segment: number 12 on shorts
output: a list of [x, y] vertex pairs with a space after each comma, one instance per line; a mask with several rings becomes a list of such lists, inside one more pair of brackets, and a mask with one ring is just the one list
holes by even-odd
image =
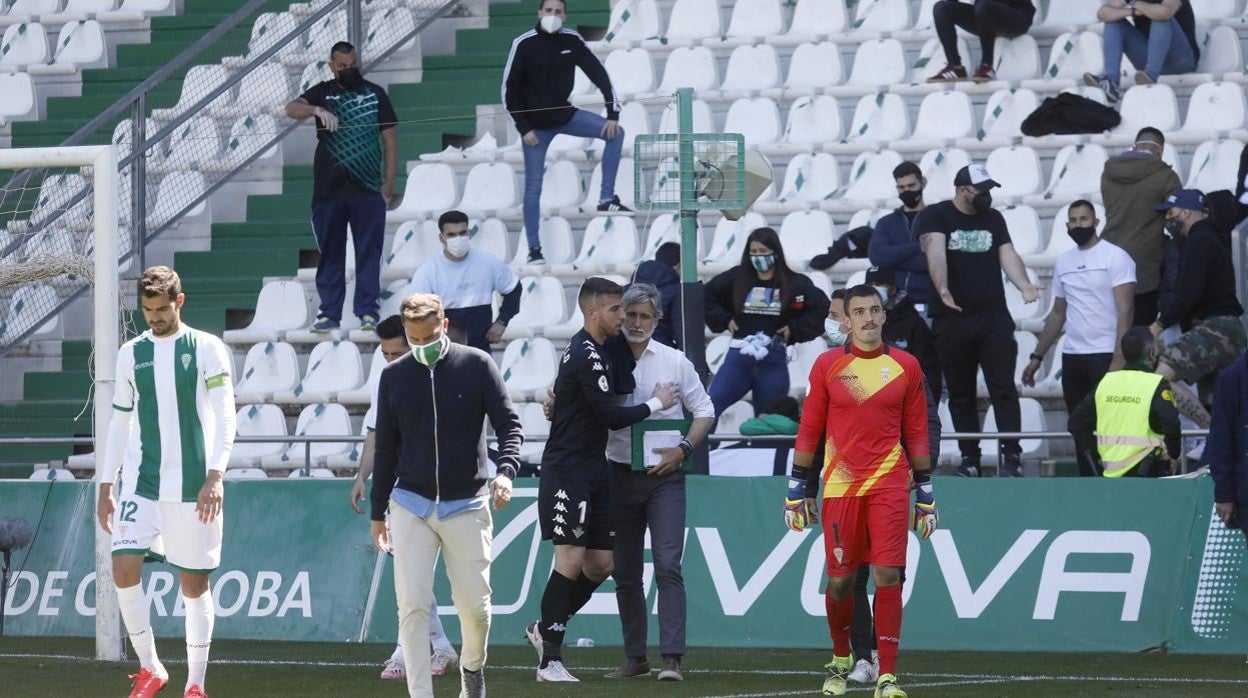
[[135, 519], [134, 517], [138, 508], [138, 503], [131, 501], [121, 501], [118, 517], [118, 521], [130, 523], [135, 523]]

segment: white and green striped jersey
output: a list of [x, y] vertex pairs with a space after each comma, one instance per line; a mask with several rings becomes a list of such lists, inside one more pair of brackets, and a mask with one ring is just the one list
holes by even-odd
[[114, 400], [115, 410], [133, 413], [125, 454], [122, 462], [121, 489], [123, 496], [136, 495], [158, 501], [195, 502], [210, 465], [223, 468], [222, 451], [227, 455], [235, 434], [218, 434], [220, 421], [208, 393], [215, 390], [233, 391], [230, 375], [231, 362], [227, 348], [219, 338], [184, 325], [170, 337], [155, 337], [149, 330], [123, 345], [118, 354]]

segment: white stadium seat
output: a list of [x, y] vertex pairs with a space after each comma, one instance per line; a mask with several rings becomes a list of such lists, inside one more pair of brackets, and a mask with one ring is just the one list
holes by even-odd
[[265, 283], [258, 296], [255, 313], [250, 323], [245, 328], [225, 331], [223, 335], [224, 340], [229, 343], [251, 343], [277, 341], [285, 331], [305, 327], [308, 321], [308, 299], [301, 283], [291, 280], [276, 280]]
[[934, 149], [926, 152], [919, 161], [919, 166], [927, 183], [924, 194], [928, 201], [951, 199], [955, 192], [954, 179], [958, 171], [971, 163], [971, 158], [965, 150], [954, 148], [947, 149]]
[[1080, 144], [1064, 146], [1054, 158], [1050, 180], [1043, 194], [1034, 201], [1028, 201], [1031, 205], [1043, 204], [1050, 199], [1070, 199], [1086, 197], [1099, 194], [1101, 174], [1108, 156], [1104, 148], [1095, 144]]
[[[344, 454], [350, 450], [350, 442], [317, 442], [309, 444], [292, 442], [287, 450], [280, 454], [261, 458], [261, 466], [267, 470], [279, 470], [301, 468], [307, 465], [321, 465], [330, 457]], [[299, 415], [295, 431], [295, 436], [340, 436], [353, 433], [350, 418], [345, 407], [339, 404], [312, 404], [305, 407]], [[310, 460], [305, 456], [310, 453]]]
[[[630, 158], [621, 158], [620, 165], [617, 171], [616, 186], [616, 194], [627, 208], [635, 208], [634, 175], [634, 161]], [[602, 168], [602, 162], [595, 164], [588, 186], [584, 192], [585, 198], [580, 204], [582, 211], [595, 211], [601, 194]]]
[[983, 147], [1008, 145], [1015, 139], [1022, 137], [1021, 122], [1038, 107], [1037, 95], [1030, 89], [1010, 88], [996, 91], [989, 97], [977, 130], [973, 138], [963, 139], [958, 143], [964, 147]]
[[910, 25], [909, 11], [910, 7], [910, 0], [860, 0], [851, 28], [858, 31], [887, 32], [903, 30]]
[[352, 342], [344, 340], [327, 340], [316, 345], [309, 355], [307, 369], [301, 381], [292, 390], [274, 393], [274, 402], [305, 404], [335, 401], [340, 391], [354, 389], [361, 385], [363, 373], [358, 349]]
[[242, 77], [237, 91], [238, 101], [227, 105], [215, 100], [212, 115], [223, 117], [236, 117], [263, 111], [277, 115], [284, 115], [283, 106], [289, 98], [292, 91], [290, 78], [286, 68], [278, 62], [270, 62], [256, 68]]
[[651, 122], [644, 105], [638, 102], [630, 102], [623, 105], [620, 111], [619, 125], [627, 135], [623, 149], [624, 155], [631, 155], [633, 150], [633, 143], [636, 136], [641, 135], [647, 135], [652, 133]]
[[896, 147], [914, 150], [935, 147], [941, 142], [967, 137], [975, 133], [974, 116], [970, 98], [965, 92], [947, 90], [928, 94], [923, 100], [920, 106], [913, 133], [904, 141], [905, 145], [899, 143]]
[[402, 300], [408, 295], [408, 288], [410, 283], [407, 277], [393, 281], [383, 289], [380, 295], [380, 300], [379, 317], [385, 318], [398, 314]]
[[724, 127], [724, 133], [743, 133], [746, 147], [754, 147], [771, 144], [778, 141], [782, 132], [779, 109], [773, 100], [763, 97], [736, 100], [729, 108]]
[[1237, 179], [1240, 157], [1244, 147], [1243, 141], [1227, 139], [1206, 141], [1197, 147], [1190, 161], [1190, 173], [1185, 186], [1205, 192], [1215, 191], [1221, 189], [1233, 189]]
[[300, 95], [314, 85], [334, 78], [325, 60], [317, 60], [306, 64], [301, 74], [298, 88]]
[[34, 22], [43, 15], [57, 12], [61, 0], [9, 0], [0, 5], [0, 26], [8, 26]]
[[553, 163], [548, 163], [543, 180], [543, 186], [540, 199], [541, 209], [548, 210], [577, 205], [581, 202], [582, 197], [580, 173], [576, 163], [566, 160], [560, 160]]
[[525, 277], [520, 280], [522, 291], [519, 313], [509, 323], [504, 338], [522, 337], [539, 332], [542, 328], [562, 324], [567, 316], [566, 299], [562, 283], [554, 276], [539, 276], [537, 277]]
[[[1046, 305], [1043, 292], [1040, 298], [1031, 303], [1024, 303], [1021, 292], [1002, 274], [1002, 282], [1004, 286], [1006, 300], [1011, 316], [1017, 321], [1023, 321], [1043, 316]], [[1034, 285], [1039, 281], [1034, 270], [1027, 269], [1028, 277]], [[1070, 239], [1066, 235], [1061, 236]]]
[[[557, 264], [569, 262], [575, 254], [576, 250], [570, 224], [564, 217], [553, 216], [540, 221], [539, 236], [544, 257], [548, 264]], [[524, 266], [527, 262], [528, 247], [526, 232], [522, 229], [518, 239], [521, 243], [517, 245], [516, 254], [511, 266]]]
[[653, 89], [655, 80], [655, 73], [650, 51], [640, 48], [618, 49], [610, 53], [604, 63], [617, 95], [621, 97], [647, 92]]
[[558, 355], [552, 343], [546, 338], [523, 338], [509, 342], [500, 361], [499, 369], [513, 401], [520, 402], [532, 400], [540, 401], [545, 399], [545, 391], [553, 385], [557, 369]]
[[[241, 437], [280, 436], [284, 437], [288, 434], [286, 420], [279, 406], [269, 404], [257, 405], [252, 404], [239, 409], [236, 418], [236, 434]], [[248, 467], [256, 466], [263, 457], [277, 456], [286, 451], [289, 445], [280, 441], [263, 443], [235, 443], [230, 455], [229, 468]]]
[[818, 205], [818, 203], [832, 196], [840, 187], [839, 169], [835, 157], [829, 153], [798, 154], [790, 160], [779, 196], [780, 201], [813, 204]]
[[[1097, 23], [1096, 14], [1098, 6], [1085, 0], [1049, 0], [1047, 10], [1042, 21], [1036, 16], [1032, 33], [1045, 36], [1053, 36], [1057, 33]], [[1044, 30], [1039, 33], [1034, 30]]]
[[635, 263], [638, 255], [638, 247], [636, 227], [632, 218], [615, 216], [599, 216], [592, 219], [585, 228], [580, 255], [571, 263], [572, 270], [559, 270], [563, 272], [572, 271], [576, 275], [608, 272], [612, 272], [616, 267]]
[[207, 116], [196, 116], [183, 123], [167, 136], [165, 140], [152, 150], [148, 163], [148, 171], [154, 173], [167, 173], [181, 170], [200, 169], [199, 166], [215, 160], [222, 150], [215, 120]]
[[603, 40], [609, 44], [620, 45], [660, 36], [660, 24], [659, 13], [654, 0], [630, 0], [626, 2], [616, 2], [612, 10], [608, 24], [608, 31]]
[[0, 73], [0, 94], [5, 94], [5, 99], [0, 101], [0, 127], [4, 127], [9, 121], [37, 117], [37, 106], [33, 82], [30, 75], [26, 73], [14, 73], [10, 74]]
[[885, 150], [878, 152], [861, 153], [855, 160], [850, 170], [850, 178], [843, 195], [844, 199], [857, 202], [891, 199], [896, 196], [895, 181], [892, 175], [893, 169], [903, 161], [897, 151]]
[[937, 0], [921, 0], [915, 15], [913, 25], [906, 29], [893, 32], [894, 38], [909, 41], [913, 41], [928, 38], [933, 35], [934, 20], [933, 15], [933, 8]]
[[[276, 122], [271, 114], [255, 114], [240, 117], [232, 124], [221, 156], [216, 161], [200, 164], [205, 169], [211, 171], [228, 171], [240, 166], [271, 141], [277, 131]], [[271, 147], [252, 162], [253, 166], [260, 163], [279, 158], [281, 154], [281, 144]]]
[[141, 22], [153, 16], [163, 16], [175, 14], [177, 9], [175, 5], [175, 0], [121, 0], [117, 9], [113, 11], [99, 12], [96, 17], [102, 22]]
[[402, 224], [395, 232], [389, 253], [383, 258], [383, 278], [390, 279], [400, 278], [408, 279], [426, 258], [441, 251], [436, 222], [431, 220], [421, 221], [412, 220]]
[[846, 143], [853, 144], [853, 148], [847, 149], [830, 144], [824, 147], [833, 152], [851, 152], [862, 149], [860, 144], [883, 144], [906, 138], [910, 133], [908, 110], [902, 97], [896, 94], [882, 92], [877, 94], [863, 96], [857, 103], [851, 123], [844, 140]]
[[857, 48], [849, 77], [846, 86], [857, 88], [869, 87], [879, 89], [886, 89], [895, 84], [904, 82], [907, 72], [907, 66], [902, 45], [898, 40], [891, 39], [865, 40]]
[[845, 3], [824, 0], [796, 0], [789, 29], [784, 35], [770, 37], [769, 41], [779, 45], [795, 45], [818, 37], [843, 33], [848, 27], [849, 22]]
[[388, 59], [394, 59], [415, 47], [415, 40], [408, 39], [401, 47], [398, 42], [416, 29], [416, 23], [412, 11], [404, 7], [391, 7], [382, 11], [364, 12], [367, 23], [363, 50], [363, 54], [378, 57], [397, 46], [397, 50]]
[[[227, 82], [229, 75], [222, 65], [195, 65], [188, 70], [182, 82], [181, 96], [175, 106], [167, 109], [156, 109], [152, 111], [152, 118], [158, 121], [167, 121], [183, 114], [222, 84]], [[229, 90], [218, 96], [205, 106], [210, 109], [219, 107], [232, 101]]]
[[506, 209], [515, 205], [517, 200], [516, 181], [516, 174], [512, 166], [506, 163], [493, 162], [474, 165], [467, 176], [462, 197], [459, 203], [459, 209], [469, 213], [476, 213]]
[[458, 200], [454, 171], [450, 165], [443, 163], [419, 163], [408, 173], [402, 201], [397, 208], [387, 214], [387, 218], [398, 220], [407, 220], [441, 212], [453, 208]]
[[469, 231], [474, 248], [492, 255], [501, 260], [507, 260], [509, 252], [508, 231], [505, 223], [499, 219], [491, 217], [479, 222], [471, 219]]
[[676, 48], [668, 57], [664, 69], [663, 78], [657, 91], [661, 95], [669, 94], [682, 87], [694, 88], [695, 92], [715, 89], [719, 84], [718, 70], [714, 55], [709, 48], [702, 46]]
[[780, 72], [779, 61], [775, 48], [767, 44], [761, 44], [754, 46], [738, 46], [731, 53], [720, 89], [721, 95], [728, 98], [747, 96], [752, 93], [777, 86], [780, 82]]
[[793, 348], [793, 356], [787, 365], [790, 385], [789, 394], [794, 397], [803, 397], [807, 392], [810, 371], [819, 356], [828, 350], [827, 344], [821, 337], [813, 340], [797, 344]]
[[674, 47], [691, 46], [704, 40], [719, 37], [721, 33], [721, 22], [720, 9], [718, 0], [676, 0], [672, 6], [665, 38], [667, 44]]
[[766, 221], [760, 214], [750, 212], [737, 221], [732, 221], [726, 218], [720, 218], [716, 226], [710, 249], [702, 264], [708, 272], [719, 272], [739, 263], [749, 234], [757, 228], [766, 226]]
[[54, 468], [40, 467], [33, 470], [31, 474], [28, 478], [30, 480], [73, 480], [75, 479], [71, 471], [67, 469], [58, 467]]
[[[373, 388], [380, 377], [382, 369], [387, 365], [379, 343], [368, 359], [369, 363], [368, 375], [360, 387], [339, 392], [337, 402], [345, 404], [360, 404], [367, 405], [371, 403]], [[389, 317], [387, 314], [382, 317]]]
[[995, 56], [994, 68], [997, 73], [997, 80], [1013, 82], [1037, 78], [1040, 74], [1042, 67], [1039, 49], [1035, 38], [1027, 34], [1010, 39], [1001, 36], [996, 39], [994, 52]]
[[1191, 0], [1190, 4], [1196, 17], [1202, 21], [1233, 18], [1240, 8], [1241, 0]]
[[274, 393], [291, 389], [298, 383], [299, 377], [298, 361], [294, 348], [286, 342], [266, 342], [258, 343], [249, 349], [244, 361], [243, 370], [235, 387], [235, 396], [238, 403], [256, 403], [270, 401]]
[[46, 64], [28, 65], [28, 71], [36, 75], [59, 74], [70, 74], [85, 68], [107, 68], [108, 52], [103, 30], [99, 22], [92, 20], [81, 20], [64, 24], [55, 41], [51, 60]]
[[725, 36], [729, 39], [744, 39], [763, 38], [781, 34], [784, 28], [780, 0], [737, 0], [733, 5], [733, 12]]
[[1031, 255], [1041, 251], [1043, 242], [1041, 237], [1039, 217], [1032, 207], [1024, 205], [1014, 205], [997, 208], [1005, 220], [1012, 244], [1019, 255]]
[[[693, 131], [698, 133], [715, 132], [715, 122], [707, 103], [700, 99], [694, 99], [692, 104], [693, 118]], [[674, 99], [664, 107], [656, 133], [664, 134], [677, 133], [678, 123], [678, 115]]]
[[542, 404], [538, 401], [515, 406], [520, 415], [521, 425], [524, 441], [520, 450], [520, 459], [525, 462], [534, 463], [539, 463], [543, 454], [546, 440], [549, 435], [550, 423], [544, 415]]
[[1243, 85], [1229, 82], [1215, 82], [1198, 85], [1190, 96], [1186, 120], [1180, 130], [1172, 134], [1167, 134], [1167, 139], [1179, 144], [1200, 142], [1218, 137], [1222, 133], [1230, 131], [1241, 131], [1244, 127], [1246, 107]]
[[740, 425], [745, 421], [754, 417], [754, 410], [750, 403], [743, 401], [738, 401], [727, 407], [719, 416], [714, 433], [718, 435], [740, 435]]
[[825, 143], [837, 141], [841, 138], [843, 125], [841, 121], [840, 106], [835, 98], [827, 95], [798, 97], [790, 107], [784, 133], [778, 148], [781, 152], [804, 152]]
[[708, 368], [712, 374], [715, 374], [722, 365], [728, 354], [730, 349], [731, 337], [726, 334], [720, 334], [713, 338], [706, 346], [706, 356]]
[[[53, 308], [60, 304], [55, 288], [47, 285], [20, 285], [10, 299], [6, 313], [0, 323], [0, 342], [10, 344], [32, 327], [46, 309]], [[61, 330], [60, 315], [56, 314], [40, 326], [30, 338], [34, 339], [54, 337]]]
[[[1038, 82], [1046, 87], [1051, 87], [1054, 81], [1064, 81], [1066, 85], [1081, 81], [1084, 72], [1100, 73], [1103, 68], [1102, 37], [1098, 34], [1087, 31], [1063, 34], [1054, 41], [1048, 63]], [[1025, 81], [1023, 87], [1029, 87], [1034, 81]]]
[[182, 211], [186, 211], [178, 221], [183, 222], [203, 216], [207, 217], [208, 208], [205, 201], [201, 200], [191, 207], [191, 203], [203, 195], [207, 187], [206, 179], [203, 173], [198, 171], [175, 171], [161, 179], [157, 189], [156, 206], [149, 208], [148, 217], [149, 226], [158, 226], [170, 221]]
[[300, 22], [295, 16], [288, 12], [266, 12], [259, 15], [253, 23], [246, 56], [238, 57], [228, 57], [222, 61], [228, 68], [241, 67], [249, 61], [248, 56], [257, 56], [276, 44], [282, 44], [275, 56], [279, 59], [293, 57], [301, 48], [296, 41], [282, 41], [295, 30]]
[[236, 467], [230, 466], [225, 472], [224, 479], [231, 479], [235, 480], [246, 479], [267, 479], [268, 475], [264, 470], [258, 468]]
[[0, 66], [11, 68], [23, 68], [30, 65], [47, 63], [49, 59], [48, 39], [45, 28], [40, 23], [22, 23], [9, 26], [4, 32], [0, 44]]
[[1166, 134], [1173, 132], [1179, 125], [1180, 119], [1177, 99], [1173, 90], [1169, 85], [1161, 84], [1135, 85], [1123, 92], [1119, 109], [1121, 120], [1120, 124], [1105, 134], [1094, 138], [1097, 143], [1120, 145], [1132, 145], [1139, 129], [1146, 126], [1154, 127]]
[[827, 212], [817, 210], [793, 212], [785, 216], [779, 230], [779, 237], [789, 268], [802, 273], [808, 270], [810, 260], [816, 255], [824, 253], [834, 240], [834, 225], [831, 217]]
[[[818, 43], [804, 43], [797, 46], [793, 51], [782, 92], [783, 96], [790, 98], [798, 98], [818, 92], [826, 88], [840, 84], [844, 76], [839, 45], [825, 41]], [[781, 96], [773, 93], [763, 92], [769, 96]]]
[[[1218, 75], [1226, 73], [1241, 73], [1244, 66], [1238, 33], [1232, 27], [1220, 26], [1209, 29], [1208, 33], [1203, 39], [1200, 61], [1197, 67], [1197, 73]], [[1197, 14], [1198, 19], [1207, 20], [1209, 16]]]
[[1035, 150], [1027, 146], [1009, 146], [995, 149], [988, 156], [984, 164], [990, 173], [997, 172], [994, 178], [1001, 186], [993, 193], [1001, 197], [1021, 197], [1035, 194], [1040, 191], [1043, 184], [1043, 175], [1039, 157]]

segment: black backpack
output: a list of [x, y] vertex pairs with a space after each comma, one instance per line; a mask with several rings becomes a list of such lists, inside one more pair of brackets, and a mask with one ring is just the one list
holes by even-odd
[[1054, 97], [1046, 98], [1039, 107], [1026, 118], [1021, 125], [1023, 135], [1035, 137], [1057, 134], [1088, 134], [1101, 133], [1119, 125], [1122, 119], [1116, 110], [1079, 95], [1063, 92]]

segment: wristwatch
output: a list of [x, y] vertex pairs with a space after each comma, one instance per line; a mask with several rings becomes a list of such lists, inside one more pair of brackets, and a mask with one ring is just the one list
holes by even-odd
[[1036, 353], [1032, 353], [1029, 355], [1032, 360], [1039, 362], [1043, 362], [1044, 356]]

